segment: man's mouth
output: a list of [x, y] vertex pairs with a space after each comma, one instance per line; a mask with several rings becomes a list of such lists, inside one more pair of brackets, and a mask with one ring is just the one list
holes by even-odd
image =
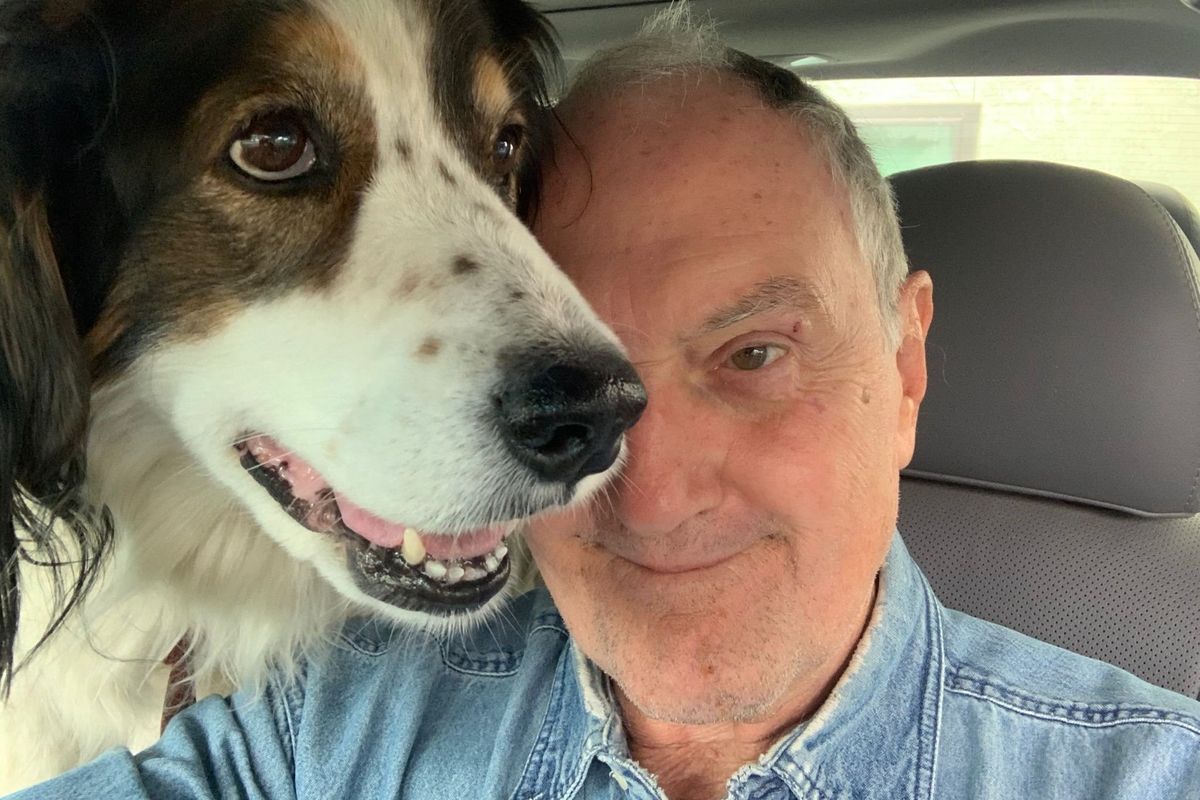
[[423, 531], [404, 523], [385, 520], [370, 513], [333, 488], [325, 478], [305, 460], [270, 437], [256, 434], [234, 444], [242, 466], [297, 522], [312, 531], [337, 537], [346, 547], [347, 564], [359, 588], [375, 599], [406, 609], [435, 613], [466, 611], [482, 606], [504, 587], [511, 569], [505, 539], [520, 523], [512, 520], [468, 531], [449, 533]]

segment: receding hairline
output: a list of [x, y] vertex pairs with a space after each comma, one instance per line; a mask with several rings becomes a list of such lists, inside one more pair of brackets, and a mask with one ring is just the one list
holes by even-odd
[[846, 112], [810, 83], [790, 71], [732, 48], [723, 42], [712, 19], [695, 20], [687, 3], [678, 2], [650, 15], [632, 41], [594, 53], [578, 70], [563, 100], [567, 109], [577, 103], [603, 108], [603, 98], [674, 76], [701, 81], [705, 75], [726, 76], [749, 88], [766, 108], [777, 110], [808, 138], [808, 147], [829, 169], [837, 186], [844, 187], [848, 194], [853, 232], [857, 247], [874, 275], [878, 310], [889, 348], [898, 344], [900, 331], [899, 296], [909, 266], [904, 250], [892, 191]]
[[[768, 121], [795, 135], [797, 144], [813, 146], [812, 133], [807, 127], [764, 101], [755, 86], [728, 72], [703, 70], [685, 75], [661, 76], [649, 81], [595, 93], [587, 92], [569, 95], [556, 108], [558, 119], [552, 136], [555, 152], [564, 147], [584, 146], [595, 139], [595, 131], [609, 129], [654, 130], [653, 126], [663, 129], [679, 126], [694, 128], [706, 113], [727, 121], [731, 114], [761, 111], [763, 115], [755, 125]], [[694, 106], [697, 98], [703, 98], [710, 106]]]

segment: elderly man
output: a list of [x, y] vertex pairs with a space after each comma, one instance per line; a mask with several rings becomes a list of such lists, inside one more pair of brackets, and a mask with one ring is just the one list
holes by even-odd
[[586, 736], [632, 796], [682, 798], [757, 797], [1200, 797], [1198, 705], [1105, 666], [941, 608], [895, 533], [899, 472], [913, 456], [916, 417], [926, 386], [924, 340], [932, 317], [931, 279], [907, 268], [889, 190], [843, 113], [790, 74], [721, 48], [704, 29], [682, 28], [665, 18], [662, 39], [647, 37], [585, 68], [559, 113], [569, 137], [561, 138], [536, 229], [542, 242], [626, 344], [648, 390], [649, 407], [631, 434], [623, 478], [604, 500], [538, 525], [528, 539], [552, 596], [581, 654], [580, 685], [592, 726]]
[[33, 797], [212, 796], [547, 800], [617, 797], [698, 800], [717, 798], [1200, 798], [1200, 705], [1120, 671], [941, 608], [895, 532], [899, 470], [909, 461], [925, 380], [924, 340], [932, 316], [931, 279], [906, 267], [889, 191], [843, 113], [792, 75], [732, 51], [674, 16], [659, 19], [639, 40], [588, 65], [560, 111], [566, 132], [557, 143], [536, 227], [542, 240], [625, 342], [649, 390], [649, 407], [631, 435], [623, 477], [593, 504], [542, 520], [527, 537], [549, 589], [521, 597], [505, 619], [477, 633], [417, 643], [368, 623], [355, 626], [296, 683], [268, 687], [264, 697], [210, 698], [176, 719], [161, 742], [137, 757], [117, 751], [29, 795]]

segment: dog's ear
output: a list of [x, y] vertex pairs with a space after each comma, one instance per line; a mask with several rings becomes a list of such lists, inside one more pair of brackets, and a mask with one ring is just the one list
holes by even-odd
[[[0, 695], [6, 693], [13, 670], [20, 599], [19, 565], [23, 562], [43, 568], [57, 594], [56, 612], [42, 640], [55, 629], [87, 588], [112, 537], [103, 514], [93, 513], [82, 499], [88, 407], [89, 379], [78, 331], [82, 324], [69, 301], [60, 259], [63, 238], [77, 240], [79, 229], [55, 236], [53, 199], [85, 188], [74, 176], [87, 171], [88, 148], [97, 131], [96, 112], [87, 106], [94, 89], [96, 64], [79, 61], [82, 50], [61, 39], [73, 35], [61, 16], [43, 14], [51, 5], [13, 3], [0, 16]], [[69, 215], [70, 201], [66, 201], [59, 215]], [[62, 12], [70, 3], [53, 3]]]
[[59, 597], [53, 626], [42, 637], [51, 634], [88, 586], [111, 537], [103, 517], [92, 512], [80, 496], [85, 472], [85, 440], [88, 406], [88, 378], [74, 320], [66, 301], [42, 199], [13, 196], [3, 203], [0, 254], [0, 697], [6, 692], [14, 664], [14, 648], [20, 603], [19, 565], [23, 561], [47, 570]]
[[562, 88], [562, 64], [560, 52], [553, 30], [543, 15], [519, 0], [489, 0], [488, 5], [499, 55], [508, 70], [513, 85], [524, 89], [527, 93], [524, 104], [529, 115], [529, 130], [531, 149], [538, 157], [526, 160], [517, 177], [517, 213], [523, 219], [528, 220], [531, 210], [535, 208], [541, 182], [538, 166], [549, 137], [552, 104]]

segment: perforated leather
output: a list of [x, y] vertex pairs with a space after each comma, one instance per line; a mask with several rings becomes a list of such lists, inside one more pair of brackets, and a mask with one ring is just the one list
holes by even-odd
[[906, 478], [902, 483], [900, 529], [906, 543], [944, 604], [1093, 658], [1115, 664], [1153, 683], [1200, 699], [1200, 518], [1150, 519], [1053, 500]]

